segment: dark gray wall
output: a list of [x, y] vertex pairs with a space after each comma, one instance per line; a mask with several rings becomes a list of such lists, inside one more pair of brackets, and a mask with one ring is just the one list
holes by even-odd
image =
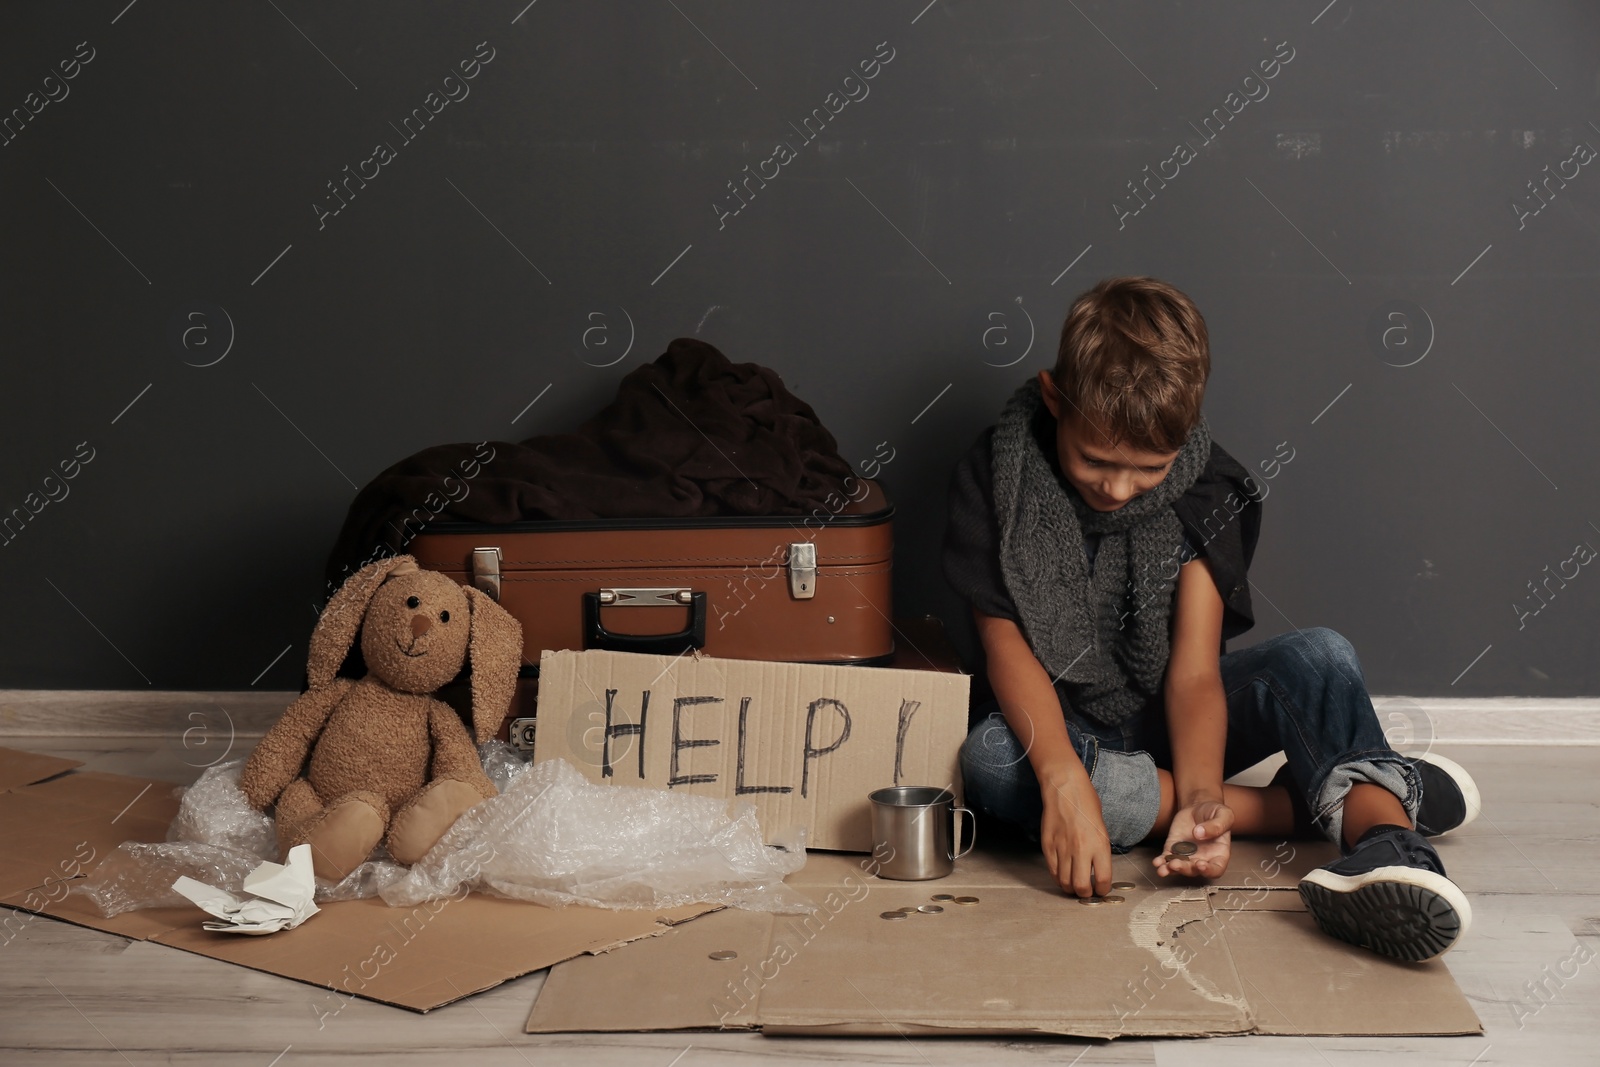
[[[1593, 462], [1600, 168], [1579, 162], [1600, 139], [1600, 14], [1583, 2], [1231, 3], [984, 2], [764, 3], [716, 0], [502, 3], [103, 3], [10, 5], [0, 47], [0, 109], [63, 91], [0, 148], [4, 418], [0, 422], [0, 509], [60, 493], [0, 548], [0, 686], [289, 688], [299, 683], [325, 556], [355, 489], [391, 462], [428, 444], [568, 430], [676, 335], [700, 334], [735, 359], [767, 363], [818, 410], [853, 461], [895, 449], [882, 477], [898, 502], [897, 607], [963, 620], [936, 564], [947, 472], [1024, 376], [1050, 364], [1071, 297], [1112, 273], [1153, 273], [1190, 292], [1208, 318], [1216, 366], [1205, 406], [1216, 438], [1249, 467], [1291, 448], [1295, 459], [1272, 478], [1257, 566], [1258, 639], [1293, 626], [1332, 625], [1357, 643], [1375, 691], [1417, 694], [1600, 694], [1600, 575], [1570, 559], [1581, 542], [1600, 547]], [[1127, 191], [1227, 98], [1284, 41], [1294, 57], [1134, 216]], [[809, 145], [792, 129], [883, 42], [894, 57]], [[392, 129], [485, 40], [494, 57], [412, 142]], [[798, 154], [739, 214], [718, 220], [728, 183], [782, 139]], [[397, 154], [338, 215], [320, 219], [313, 205], [385, 140]], [[1528, 585], [1548, 567], [1576, 574], [1535, 615]], [[66, 83], [44, 80], [86, 40], [94, 58]], [[43, 481], [83, 443], [94, 456], [69, 483]]]

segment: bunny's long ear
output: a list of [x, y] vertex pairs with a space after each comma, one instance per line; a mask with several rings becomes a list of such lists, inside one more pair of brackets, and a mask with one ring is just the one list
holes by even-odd
[[410, 573], [419, 569], [413, 557], [401, 555], [380, 560], [364, 567], [350, 576], [332, 597], [320, 616], [312, 634], [308, 659], [308, 679], [310, 688], [314, 690], [330, 685], [334, 680], [358, 633], [368, 605], [380, 586], [392, 575]]
[[518, 620], [485, 593], [472, 586], [463, 586], [472, 612], [469, 645], [473, 728], [478, 743], [484, 743], [495, 736], [509, 709], [515, 690], [522, 658], [522, 629]]

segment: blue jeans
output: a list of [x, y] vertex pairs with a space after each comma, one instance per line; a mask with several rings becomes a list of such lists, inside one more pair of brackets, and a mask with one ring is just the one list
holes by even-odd
[[[1286, 755], [1294, 788], [1300, 791], [1320, 833], [1341, 842], [1343, 800], [1354, 783], [1372, 783], [1393, 792], [1414, 819], [1422, 788], [1416, 768], [1389, 747], [1370, 699], [1353, 647], [1333, 629], [1314, 628], [1275, 636], [1248, 648], [1221, 655], [1220, 666], [1228, 713], [1224, 776], [1231, 776], [1282, 750]], [[1172, 768], [1166, 720], [1158, 708], [1120, 727], [1105, 727], [1065, 709], [1069, 737], [1099, 797], [1113, 852], [1124, 852], [1150, 835], [1160, 809], [1157, 767]], [[1038, 840], [1042, 808], [1041, 790], [1026, 753], [994, 702], [986, 714], [982, 709], [960, 752], [967, 804], [984, 816], [1020, 826], [1032, 840]]]

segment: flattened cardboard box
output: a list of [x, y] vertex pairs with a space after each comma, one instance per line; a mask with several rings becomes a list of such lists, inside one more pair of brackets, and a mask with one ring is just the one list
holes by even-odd
[[17, 935], [35, 913], [140, 940], [149, 941], [327, 988], [325, 1010], [335, 1012], [345, 996], [354, 995], [424, 1012], [581, 953], [599, 952], [666, 932], [672, 925], [716, 909], [717, 905], [697, 904], [657, 911], [570, 907], [559, 909], [473, 893], [409, 908], [392, 908], [377, 899], [328, 903], [303, 926], [259, 938], [204, 931], [199, 924], [208, 916], [194, 907], [143, 909], [105, 918], [84, 895], [67, 893], [73, 879], [90, 872], [124, 840], [162, 841], [177, 809], [173, 783], [94, 772], [78, 772], [40, 781], [76, 764], [72, 762], [0, 748], [0, 784], [10, 784], [0, 798], [0, 945]]
[[[1148, 848], [1118, 858], [1115, 877], [1137, 883], [1124, 904], [1083, 908], [1056, 888], [1037, 852], [973, 853], [946, 879], [912, 883], [872, 878], [869, 858], [815, 854], [788, 882], [820, 904], [815, 916], [771, 916], [732, 910], [708, 915], [612, 956], [577, 958], [552, 968], [524, 1028], [530, 1033], [718, 1028], [801, 1034], [1052, 1034], [1088, 1037], [1271, 1034], [1433, 1035], [1481, 1033], [1481, 1025], [1442, 961], [1404, 965], [1333, 940], [1316, 929], [1293, 888], [1302, 873], [1334, 857], [1333, 847], [1319, 842], [1237, 842], [1228, 885], [1154, 885]], [[879, 913], [929, 901], [934, 892], [977, 896], [976, 906], [942, 903], [943, 912], [887, 921]], [[732, 962], [709, 959], [718, 949], [738, 952]]]
[[769, 842], [791, 824], [808, 828], [807, 848], [867, 852], [872, 850], [868, 792], [895, 784], [946, 786], [960, 796], [958, 751], [966, 735], [970, 676], [936, 671], [737, 660], [696, 655], [675, 657], [603, 651], [545, 651], [541, 657], [535, 761], [562, 758], [577, 766], [591, 781], [669, 789], [753, 800]]

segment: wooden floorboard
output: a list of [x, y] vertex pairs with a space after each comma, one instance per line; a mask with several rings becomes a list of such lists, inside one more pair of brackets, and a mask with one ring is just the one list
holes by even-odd
[[[234, 1064], [262, 1067], [361, 1062], [409, 1064], [550, 1065], [681, 1067], [715, 1064], [927, 1064], [1153, 1064], [1187, 1067], [1299, 1064], [1356, 1065], [1407, 1057], [1416, 1065], [1594, 1065], [1600, 1062], [1600, 756], [1594, 747], [1521, 745], [1440, 748], [1474, 773], [1486, 800], [1483, 819], [1439, 844], [1448, 870], [1469, 894], [1474, 910], [1474, 930], [1445, 960], [1487, 1028], [1484, 1036], [1461, 1038], [1266, 1038], [1098, 1042], [976, 1038], [781, 1038], [739, 1033], [524, 1035], [521, 1027], [543, 979], [542, 971], [425, 1015], [355, 999], [331, 1016], [327, 991], [159, 946], [37, 918], [0, 951], [0, 1064]], [[90, 768], [187, 783], [223, 754], [223, 747], [186, 746], [181, 737], [8, 738], [12, 746], [85, 760]], [[1581, 944], [1593, 960], [1564, 981], [1550, 978]], [[227, 755], [240, 757], [252, 742], [246, 740]]]

